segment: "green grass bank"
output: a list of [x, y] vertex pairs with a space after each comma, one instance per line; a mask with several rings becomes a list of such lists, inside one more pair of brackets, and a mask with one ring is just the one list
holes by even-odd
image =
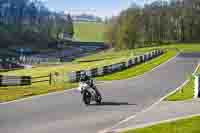
[[78, 22], [74, 23], [74, 29], [75, 33], [74, 38], [77, 40], [87, 42], [89, 41], [94, 42], [94, 41], [96, 42], [100, 42], [104, 41], [104, 33], [106, 30], [106, 24], [102, 23], [88, 22]]
[[190, 118], [188, 119], [184, 119], [172, 122], [165, 123], [161, 124], [155, 125], [148, 127], [132, 130], [125, 132], [122, 133], [199, 133], [200, 131], [199, 125], [200, 121], [200, 117], [199, 116], [197, 117]]

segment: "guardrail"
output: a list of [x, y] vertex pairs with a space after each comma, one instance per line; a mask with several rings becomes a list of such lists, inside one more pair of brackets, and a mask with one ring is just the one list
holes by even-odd
[[0, 87], [16, 86], [21, 86], [30, 85], [43, 82], [48, 82], [50, 86], [51, 85], [55, 85], [57, 77], [59, 76], [59, 73], [57, 72], [53, 73], [48, 74], [50, 75], [42, 76], [35, 77], [27, 76], [8, 76], [0, 75]]
[[163, 54], [165, 52], [161, 49], [157, 50], [155, 50], [147, 53], [143, 55], [132, 58], [125, 62], [121, 62], [119, 63], [106, 66], [99, 68], [95, 68], [90, 70], [86, 70], [76, 71], [70, 72], [68, 75], [70, 83], [71, 82], [78, 82], [80, 78], [80, 73], [83, 71], [85, 71], [86, 72], [88, 76], [93, 77], [100, 76], [112, 73], [114, 72], [123, 70], [128, 68], [139, 64], [145, 62], [154, 58]]
[[31, 85], [31, 77], [29, 76], [6, 76], [0, 75], [0, 85], [1, 87], [6, 86], [18, 86]]
[[23, 56], [25, 57], [20, 57], [19, 61], [20, 59], [20, 63], [21, 62], [25, 64], [32, 64], [30, 65], [39, 64], [43, 64], [52, 62], [56, 63], [54, 62], [59, 63], [60, 62], [60, 58], [48, 57], [44, 58], [40, 57], [28, 56], [27, 57]]
[[[44, 82], [50, 82], [50, 75], [46, 75], [48, 76], [42, 76], [36, 77], [32, 77], [32, 83], [37, 83]], [[49, 83], [49, 84], [50, 84], [51, 83]]]
[[[160, 49], [161, 50], [155, 50], [139, 56], [132, 58], [125, 62], [121, 62], [119, 63], [101, 67], [99, 68], [95, 68], [88, 70], [84, 70], [71, 72], [68, 75], [70, 83], [71, 82], [78, 82], [80, 78], [80, 73], [83, 71], [85, 71], [86, 72], [88, 76], [93, 77], [101, 76], [123, 70], [129, 68], [152, 59], [164, 53], [164, 51]], [[49, 85], [51, 85], [55, 84], [56, 80], [56, 76], [57, 78], [59, 75], [58, 71], [54, 73], [50, 73], [49, 75], [43, 76], [34, 77], [28, 76], [6, 76], [0, 75], [0, 87], [9, 86], [18, 86], [31, 85], [35, 83], [45, 82], [49, 82]]]

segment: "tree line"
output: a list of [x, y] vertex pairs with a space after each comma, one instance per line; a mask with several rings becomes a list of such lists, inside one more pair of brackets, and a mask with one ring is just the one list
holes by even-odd
[[[70, 37], [73, 37], [74, 32], [73, 27], [73, 22], [71, 16], [68, 14], [52, 12], [39, 0], [0, 0], [0, 33], [1, 45], [4, 41], [4, 44], [12, 43], [17, 43], [17, 40], [20, 44], [23, 41], [27, 42], [27, 41], [31, 42], [36, 41], [42, 41], [47, 43], [49, 41], [62, 39], [62, 35], [66, 35]], [[15, 40], [15, 42], [12, 42], [12, 40]]]
[[170, 0], [172, 1], [166, 0], [159, 0], [153, 2], [149, 4], [145, 4], [143, 8], [135, 4], [126, 10], [122, 11], [119, 16], [114, 17], [109, 20], [109, 27], [105, 35], [107, 41], [114, 47], [118, 49], [125, 48], [134, 48], [139, 47], [156, 45], [165, 43], [176, 42], [200, 42], [200, 0]]

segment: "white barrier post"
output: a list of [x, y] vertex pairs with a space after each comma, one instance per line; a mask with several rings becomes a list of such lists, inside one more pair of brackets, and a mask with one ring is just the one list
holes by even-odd
[[126, 67], [128, 68], [130, 65], [129, 61], [130, 60], [126, 61]]
[[92, 75], [91, 70], [87, 70], [86, 73], [90, 78]]
[[103, 68], [98, 68], [98, 74], [99, 76], [103, 75]]
[[200, 75], [195, 75], [195, 85], [194, 90], [195, 88], [194, 93], [194, 98], [199, 98], [200, 96]]
[[146, 60], [145, 55], [143, 55], [143, 62], [147, 61]]

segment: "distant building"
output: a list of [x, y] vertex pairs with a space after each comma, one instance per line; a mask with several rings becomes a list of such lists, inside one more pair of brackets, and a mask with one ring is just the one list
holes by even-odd
[[80, 14], [82, 15], [73, 15], [72, 17], [73, 21], [84, 22], [102, 22], [102, 18], [101, 18], [97, 16], [85, 14]]

